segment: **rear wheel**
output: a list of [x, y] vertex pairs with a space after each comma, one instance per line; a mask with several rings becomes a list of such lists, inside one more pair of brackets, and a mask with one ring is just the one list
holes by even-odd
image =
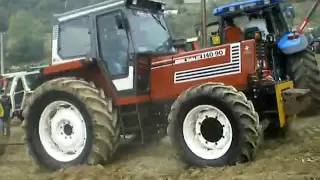
[[25, 120], [25, 130], [28, 147], [28, 151], [37, 164], [54, 170], [73, 165], [84, 164], [91, 164], [93, 165], [110, 161], [116, 150], [118, 145], [120, 134], [120, 130], [116, 112], [108, 102], [101, 97], [101, 93], [95, 87], [84, 81], [73, 78], [59, 78], [46, 82], [35, 90], [23, 113]]
[[[295, 87], [298, 88], [303, 88], [310, 89], [311, 92], [312, 102], [311, 108], [316, 110], [316, 108], [320, 107], [320, 87], [319, 70], [315, 55], [310, 46], [305, 50], [303, 51], [293, 55], [289, 56], [288, 61], [288, 66], [289, 74], [294, 82]], [[305, 113], [310, 110], [307, 109], [304, 113]]]
[[171, 108], [168, 119], [169, 119], [168, 134], [171, 139], [172, 143], [177, 149], [182, 158], [190, 165], [201, 167], [232, 165], [252, 160], [260, 143], [260, 138], [261, 134], [259, 124], [259, 118], [253, 107], [252, 103], [246, 99], [245, 95], [231, 86], [226, 86], [222, 84], [216, 84], [210, 83], [188, 89], [179, 96], [174, 103]]

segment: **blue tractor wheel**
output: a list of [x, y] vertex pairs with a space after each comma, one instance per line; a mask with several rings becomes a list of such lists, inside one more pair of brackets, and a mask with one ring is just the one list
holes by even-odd
[[320, 107], [320, 73], [315, 55], [310, 45], [308, 48], [300, 52], [293, 54], [289, 56], [288, 61], [287, 67], [289, 72], [288, 73], [290, 77], [294, 82], [296, 88], [303, 88], [310, 89], [311, 93], [312, 102], [310, 108], [306, 110], [303, 114], [308, 115], [306, 114], [317, 112], [319, 107]]

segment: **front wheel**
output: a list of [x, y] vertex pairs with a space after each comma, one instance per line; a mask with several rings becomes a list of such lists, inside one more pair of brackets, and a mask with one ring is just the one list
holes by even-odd
[[28, 151], [37, 164], [55, 170], [68, 166], [83, 164], [96, 164], [110, 161], [117, 148], [120, 135], [119, 134], [120, 130], [116, 112], [109, 103], [100, 96], [100, 92], [95, 87], [84, 81], [73, 78], [60, 78], [48, 81], [35, 90], [23, 113], [25, 120], [25, 131], [27, 139]]
[[187, 90], [178, 97], [172, 106], [168, 119], [169, 119], [168, 134], [172, 143], [177, 149], [180, 155], [188, 164], [199, 167], [232, 165], [249, 161], [253, 159], [257, 149], [260, 144], [262, 134], [259, 124], [259, 119], [251, 102], [247, 100], [244, 94], [238, 91], [231, 86], [226, 86], [222, 84], [214, 84], [210, 83], [194, 87]]

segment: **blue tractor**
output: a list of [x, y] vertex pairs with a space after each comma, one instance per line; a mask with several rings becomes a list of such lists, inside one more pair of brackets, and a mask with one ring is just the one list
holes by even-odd
[[276, 81], [287, 80], [293, 80], [295, 88], [306, 88], [311, 90], [312, 106], [308, 108], [308, 112], [313, 112], [320, 104], [320, 87], [319, 70], [317, 64], [316, 58], [311, 45], [308, 44], [308, 39], [303, 33], [304, 28], [308, 25], [309, 19], [315, 11], [320, 1], [317, 0], [305, 19], [296, 32], [292, 32], [288, 26], [287, 21], [295, 18], [295, 10], [292, 5], [283, 0], [248, 0], [250, 1], [238, 2], [223, 6], [218, 7], [212, 11], [214, 16], [218, 17], [218, 21], [207, 24], [204, 19], [202, 28], [196, 27], [197, 34], [204, 34], [208, 35], [204, 44], [208, 46], [216, 46], [228, 43], [225, 32], [226, 26], [226, 21], [232, 19], [234, 26], [239, 27], [242, 31], [242, 40], [254, 39], [256, 42], [256, 54], [259, 60], [258, 67], [261, 68], [261, 76], [266, 73], [271, 73], [271, 77]]

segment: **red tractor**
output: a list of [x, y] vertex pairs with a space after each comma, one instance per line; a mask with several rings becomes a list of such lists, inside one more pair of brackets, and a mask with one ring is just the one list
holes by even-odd
[[260, 144], [264, 122], [270, 119], [258, 119], [268, 113], [274, 113], [279, 129], [286, 127], [287, 120], [293, 118], [295, 114], [304, 109], [308, 103], [308, 89], [295, 89], [292, 81], [288, 80], [275, 81], [270, 69], [261, 69], [256, 40], [252, 39], [230, 44], [225, 44], [200, 50], [178, 53], [163, 17], [165, 4], [149, 0], [111, 0], [56, 16], [57, 24], [53, 29], [53, 48], [52, 65], [41, 70], [33, 92], [24, 110], [26, 139], [29, 154], [41, 166], [56, 170], [63, 167], [81, 164], [94, 164], [110, 162], [118, 148], [121, 137], [125, 138], [129, 135], [142, 142], [148, 141], [150, 134], [166, 128], [174, 146], [186, 162], [192, 165], [202, 167], [232, 165], [252, 160]]

